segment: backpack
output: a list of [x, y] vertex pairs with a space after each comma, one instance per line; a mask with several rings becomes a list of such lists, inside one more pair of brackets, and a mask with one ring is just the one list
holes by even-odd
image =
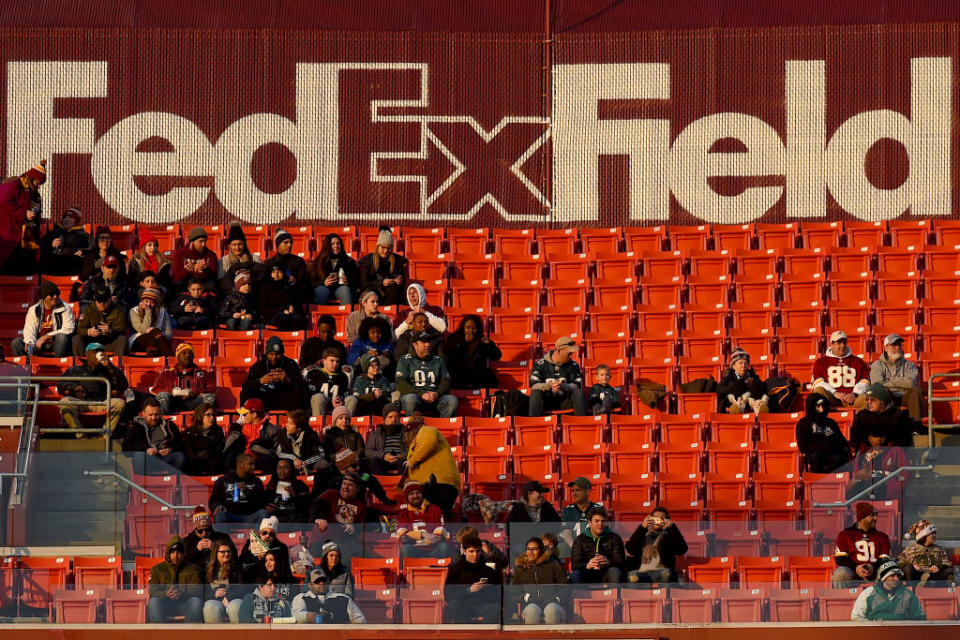
[[529, 398], [518, 390], [512, 390], [506, 391], [500, 390], [495, 392], [491, 406], [491, 417], [522, 416], [528, 415], [529, 411]]
[[773, 413], [782, 413], [789, 412], [798, 391], [800, 383], [793, 379], [785, 377], [771, 377], [765, 382], [767, 391], [769, 411]]

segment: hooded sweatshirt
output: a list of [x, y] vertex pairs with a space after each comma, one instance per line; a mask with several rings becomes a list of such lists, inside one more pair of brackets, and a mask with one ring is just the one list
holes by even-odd
[[410, 291], [415, 290], [419, 296], [419, 310], [426, 314], [429, 325], [437, 332], [441, 334], [445, 332], [447, 328], [447, 322], [442, 308], [435, 305], [426, 304], [426, 292], [422, 285], [416, 283], [408, 284], [406, 291], [408, 308], [399, 311], [393, 320], [393, 324], [395, 336], [398, 337], [410, 329], [411, 325], [406, 321], [414, 306], [411, 302]]
[[275, 590], [274, 595], [268, 599], [261, 593], [261, 589], [258, 587], [243, 598], [238, 614], [239, 623], [262, 623], [266, 617], [279, 618], [290, 617], [290, 604], [280, 596], [279, 589]]
[[832, 394], [837, 392], [850, 393], [861, 395], [868, 390], [870, 375], [870, 369], [862, 359], [853, 354], [848, 346], [845, 353], [841, 356], [835, 356], [830, 349], [814, 362], [812, 374], [812, 389], [822, 388]]
[[184, 546], [179, 535], [172, 535], [165, 548], [164, 561], [154, 566], [151, 570], [149, 578], [149, 598], [157, 598], [166, 599], [166, 592], [171, 585], [176, 585], [182, 594], [181, 599], [201, 596], [203, 580], [200, 569], [186, 560], [184, 555], [179, 564], [173, 564], [171, 560], [171, 551], [175, 545]]
[[799, 420], [796, 426], [796, 440], [800, 451], [804, 454], [816, 453], [821, 454], [839, 452], [845, 453], [848, 460], [849, 443], [836, 422], [826, 413], [817, 412], [817, 404], [821, 399], [826, 400], [819, 394], [811, 394], [807, 399], [805, 416]]

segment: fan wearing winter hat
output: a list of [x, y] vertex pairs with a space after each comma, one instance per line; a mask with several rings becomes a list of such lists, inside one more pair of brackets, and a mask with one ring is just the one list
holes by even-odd
[[363, 460], [365, 443], [363, 436], [359, 433], [351, 423], [351, 413], [346, 406], [335, 407], [327, 425], [323, 431], [323, 447], [330, 462], [335, 463], [334, 454], [344, 447], [356, 452], [359, 457]]
[[306, 407], [305, 384], [300, 369], [295, 361], [285, 355], [285, 348], [282, 340], [276, 336], [272, 336], [266, 342], [263, 355], [251, 368], [241, 388], [241, 401], [250, 398], [258, 398], [265, 404], [267, 411], [278, 410], [288, 410]]
[[259, 253], [251, 253], [244, 230], [239, 222], [235, 221], [229, 225], [226, 241], [226, 249], [218, 264], [218, 279], [222, 280], [230, 274], [231, 279], [235, 274], [235, 268], [250, 270], [254, 263], [258, 264], [262, 262]]
[[933, 523], [927, 520], [922, 519], [912, 525], [904, 537], [908, 539], [913, 539], [913, 543], [908, 546], [902, 551], [897, 560], [898, 564], [905, 574], [905, 579], [910, 582], [919, 581], [920, 586], [926, 585], [927, 581], [934, 581], [940, 583], [948, 583], [953, 580], [954, 572], [950, 553], [944, 548], [936, 544], [937, 528]]
[[206, 230], [201, 227], [194, 227], [188, 233], [185, 245], [175, 251], [171, 260], [172, 264], [171, 276], [172, 280], [171, 290], [176, 294], [186, 290], [189, 282], [194, 279], [200, 280], [208, 291], [212, 291], [216, 285], [215, 281], [218, 270], [218, 258], [216, 253], [208, 247], [208, 236]]
[[837, 567], [831, 578], [834, 588], [844, 588], [875, 579], [877, 565], [890, 557], [891, 546], [889, 537], [884, 533], [876, 529], [877, 512], [874, 506], [868, 502], [857, 502], [854, 507], [856, 522], [837, 535], [834, 556]]
[[171, 261], [159, 249], [159, 243], [153, 233], [147, 227], [141, 227], [139, 231], [139, 248], [130, 261], [128, 269], [128, 280], [132, 283], [138, 283], [142, 272], [151, 271], [164, 283], [169, 282], [172, 265]]
[[394, 252], [394, 237], [389, 227], [381, 227], [376, 246], [373, 252], [362, 257], [358, 264], [360, 283], [360, 290], [372, 290], [377, 292], [381, 303], [387, 305], [399, 305], [406, 302], [406, 295], [405, 286], [407, 275], [407, 260]]
[[220, 308], [219, 315], [221, 321], [229, 331], [247, 331], [253, 328], [259, 321], [258, 305], [256, 304], [255, 299], [251, 294], [252, 286], [252, 280], [251, 273], [243, 268], [236, 272], [233, 281], [233, 288], [224, 300]]
[[76, 327], [71, 305], [64, 303], [60, 296], [60, 290], [53, 282], [45, 281], [40, 286], [41, 300], [30, 307], [26, 314], [22, 337], [15, 338], [12, 342], [13, 355], [18, 356], [26, 355], [28, 347], [33, 349], [39, 355], [53, 355], [57, 357], [66, 357], [70, 355], [71, 343], [71, 335]]
[[856, 599], [851, 614], [851, 620], [858, 621], [873, 620], [927, 620], [918, 597], [903, 584], [903, 573], [898, 565], [891, 559], [880, 564], [877, 570], [877, 580], [873, 585], [863, 590]]
[[200, 567], [206, 567], [211, 553], [221, 544], [233, 544], [228, 534], [215, 530], [212, 521], [212, 517], [206, 506], [201, 504], [196, 506], [192, 514], [191, 521], [193, 528], [191, 532], [182, 538], [185, 548], [185, 560]]
[[[284, 276], [285, 283], [289, 287], [291, 294], [300, 305], [308, 305], [314, 301], [314, 292], [307, 264], [303, 258], [293, 251], [294, 245], [292, 234], [282, 228], [277, 228], [274, 235], [273, 242], [275, 252], [264, 264], [265, 278], [269, 278], [269, 272], [273, 269], [278, 267]], [[262, 316], [267, 317], [265, 311]]]
[[389, 402], [395, 386], [383, 373], [383, 368], [379, 357], [368, 353], [361, 356], [355, 369], [351, 392], [345, 399], [345, 405], [351, 415], [361, 416], [380, 415], [384, 407]]
[[281, 331], [293, 331], [305, 329], [307, 325], [307, 310], [305, 304], [310, 301], [298, 293], [298, 288], [291, 283], [289, 276], [280, 262], [272, 261], [265, 266], [265, 275], [258, 284], [257, 295], [259, 311], [265, 325], [273, 327]]
[[5, 218], [5, 222], [0, 224], [0, 265], [6, 262], [20, 242], [22, 229], [25, 222], [39, 211], [39, 188], [47, 179], [46, 160], [41, 160], [39, 163], [16, 178], [9, 179], [0, 184], [0, 217]]
[[404, 483], [403, 490], [406, 502], [397, 514], [397, 537], [401, 542], [401, 556], [406, 557], [430, 557], [437, 558], [450, 557], [450, 549], [447, 541], [451, 538], [444, 526], [444, 516], [441, 508], [427, 501], [423, 494], [423, 487], [419, 482], [411, 480]]
[[733, 350], [728, 361], [728, 366], [717, 386], [718, 412], [735, 413], [746, 413], [750, 411], [757, 413], [765, 413], [769, 410], [764, 381], [760, 378], [750, 364], [750, 354], [738, 347]]
[[44, 273], [55, 275], [69, 275], [78, 274], [81, 270], [85, 251], [89, 247], [91, 240], [83, 227], [82, 214], [76, 207], [71, 207], [64, 212], [59, 223], [55, 224], [52, 229], [43, 236], [40, 242], [40, 255]]

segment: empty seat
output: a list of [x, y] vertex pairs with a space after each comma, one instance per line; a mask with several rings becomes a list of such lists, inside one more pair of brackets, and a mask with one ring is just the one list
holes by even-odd
[[93, 624], [97, 622], [97, 613], [101, 598], [101, 591], [94, 589], [85, 589], [79, 588], [75, 590], [57, 589], [54, 593], [53, 599], [55, 619], [59, 624]]
[[455, 255], [483, 256], [487, 254], [490, 232], [489, 228], [484, 227], [478, 228], [457, 228], [451, 227], [447, 229], [449, 252]]
[[766, 590], [762, 588], [745, 588], [741, 585], [740, 589], [720, 588], [718, 591], [720, 611], [720, 622], [739, 622], [744, 623], [759, 622], [764, 619], [763, 613], [766, 596]]
[[714, 225], [713, 230], [713, 234], [714, 248], [718, 250], [735, 250], [739, 249], [750, 250], [754, 234], [754, 229], [752, 224], [741, 224], [739, 225]]
[[741, 588], [745, 587], [769, 586], [774, 585], [779, 586], [785, 572], [786, 558], [778, 556], [769, 557], [737, 557], [736, 566]]
[[664, 612], [666, 604], [666, 589], [630, 588], [625, 584], [620, 591], [623, 623], [629, 624], [648, 623], [660, 623], [664, 621]]
[[351, 572], [357, 588], [367, 588], [372, 586], [381, 587], [395, 587], [397, 582], [397, 574], [399, 567], [399, 558], [365, 558], [353, 557], [351, 561]]
[[815, 222], [803, 222], [800, 231], [804, 247], [809, 248], [821, 247], [822, 248], [832, 248], [839, 247], [841, 238], [843, 235], [843, 223], [839, 221], [817, 223]]
[[699, 584], [729, 585], [734, 566], [733, 559], [729, 557], [713, 557], [711, 558], [688, 558], [687, 574], [690, 580]]
[[574, 622], [585, 624], [612, 624], [616, 622], [615, 615], [619, 602], [618, 588], [604, 588], [602, 589], [576, 589], [573, 593], [572, 603], [573, 607], [573, 618]]
[[828, 584], [836, 567], [833, 557], [827, 556], [818, 557], [814, 556], [789, 556], [787, 560], [788, 569], [792, 586], [796, 588], [806, 585], [814, 586]]
[[659, 251], [663, 249], [666, 242], [667, 231], [667, 227], [663, 225], [645, 227], [624, 227], [624, 234], [626, 250], [638, 253], [645, 251]]
[[768, 591], [769, 613], [769, 621], [774, 622], [807, 622], [814, 619], [814, 607], [815, 597], [813, 589], [803, 588], [796, 588], [792, 589], [772, 589]]
[[586, 253], [609, 252], [619, 252], [622, 232], [620, 227], [601, 228], [597, 227], [583, 227], [580, 231], [582, 250]]

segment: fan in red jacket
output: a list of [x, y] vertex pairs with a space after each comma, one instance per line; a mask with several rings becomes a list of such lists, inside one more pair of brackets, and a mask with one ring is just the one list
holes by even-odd
[[20, 242], [24, 224], [28, 216], [28, 211], [40, 212], [39, 188], [46, 180], [46, 160], [41, 160], [40, 163], [19, 176], [8, 180], [0, 184], [0, 228], [0, 264], [4, 263]]
[[423, 496], [421, 483], [409, 480], [402, 488], [407, 502], [396, 515], [397, 529], [397, 537], [401, 543], [401, 554], [405, 557], [421, 557], [444, 558], [450, 557], [450, 550], [447, 541], [450, 536], [444, 527], [444, 518], [442, 510], [439, 506], [429, 503]]
[[195, 365], [194, 360], [194, 348], [190, 343], [180, 342], [175, 351], [176, 362], [174, 366], [162, 372], [150, 390], [160, 403], [164, 415], [169, 415], [173, 413], [192, 410], [204, 402], [214, 405], [216, 403], [214, 382], [211, 373]]
[[870, 369], [862, 359], [852, 354], [847, 344], [847, 335], [842, 331], [834, 331], [830, 337], [830, 345], [826, 352], [814, 362], [812, 373], [812, 390], [844, 406], [853, 406], [857, 398], [866, 392], [870, 384]]

